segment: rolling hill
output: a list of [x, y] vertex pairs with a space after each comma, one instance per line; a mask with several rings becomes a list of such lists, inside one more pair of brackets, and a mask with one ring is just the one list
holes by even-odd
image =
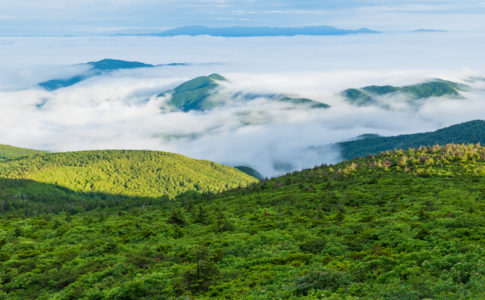
[[42, 153], [42, 151], [20, 148], [7, 145], [1, 145], [0, 143], [0, 159], [6, 159], [19, 157], [33, 155]]
[[258, 181], [254, 178], [238, 170], [211, 162], [192, 159], [181, 155], [154, 151], [114, 151], [94, 151], [59, 153], [49, 153], [0, 161], [0, 173], [2, 178], [7, 179], [29, 180], [39, 183], [46, 183], [79, 192], [90, 193], [100, 193], [138, 197], [160, 197], [165, 196], [172, 198], [179, 194], [189, 191], [195, 191], [203, 193], [212, 192], [217, 192], [246, 185]]
[[359, 106], [378, 105], [379, 103], [379, 97], [386, 96], [393, 96], [400, 95], [404, 97], [409, 103], [417, 105], [420, 103], [419, 100], [427, 99], [433, 97], [459, 97], [462, 90], [466, 89], [465, 85], [439, 79], [434, 79], [432, 81], [399, 87], [387, 85], [383, 86], [368, 86], [358, 89], [353, 88], [344, 90], [341, 94], [351, 104]]
[[[485, 223], [483, 193], [485, 189], [485, 148], [475, 145], [447, 145], [399, 151], [297, 172], [216, 195], [192, 193], [180, 195], [173, 201], [157, 201], [158, 198], [146, 199], [141, 206], [111, 205], [73, 214], [54, 203], [51, 211], [35, 217], [17, 214], [16, 206], [35, 201], [24, 197], [2, 197], [1, 206], [7, 216], [0, 219], [0, 295], [13, 299], [54, 298], [139, 299], [196, 298], [259, 299], [318, 298], [341, 299], [481, 299], [485, 294]], [[0, 185], [14, 186], [21, 191], [24, 183], [11, 179], [1, 179]], [[83, 198], [91, 195], [66, 189], [63, 193]]]
[[348, 160], [358, 157], [364, 157], [371, 154], [376, 154], [385, 151], [391, 151], [397, 149], [401, 149], [416, 148], [422, 146], [444, 145], [453, 143], [458, 144], [480, 143], [485, 144], [485, 120], [476, 120], [450, 126], [433, 132], [431, 132], [403, 135], [388, 137], [382, 137], [371, 135], [357, 140], [338, 143], [341, 150], [341, 155], [344, 160]]
[[185, 82], [173, 89], [159, 94], [158, 97], [170, 97], [166, 104], [169, 110], [178, 110], [186, 112], [195, 110], [200, 111], [209, 110], [216, 107], [224, 105], [231, 102], [240, 101], [251, 101], [260, 98], [265, 98], [274, 101], [291, 103], [298, 106], [314, 108], [329, 108], [327, 104], [305, 98], [299, 98], [281, 94], [260, 94], [240, 92], [230, 95], [222, 99], [216, 95], [217, 91], [221, 88], [221, 83], [228, 80], [219, 74], [212, 74], [208, 76], [201, 76]]

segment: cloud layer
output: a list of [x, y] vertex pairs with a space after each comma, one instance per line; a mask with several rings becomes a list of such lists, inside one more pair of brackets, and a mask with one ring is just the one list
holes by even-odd
[[[485, 64], [481, 58], [484, 40], [481, 35], [429, 34], [386, 35], [369, 37], [312, 37], [231, 39], [203, 37], [151, 38], [133, 37], [93, 38], [44, 38], [0, 39], [0, 54], [13, 59], [1, 61], [0, 88], [0, 104], [2, 111], [0, 122], [0, 143], [53, 151], [64, 151], [111, 148], [164, 150], [233, 165], [250, 165], [267, 176], [324, 163], [334, 163], [340, 159], [338, 149], [328, 145], [367, 133], [389, 135], [433, 130], [459, 122], [484, 118], [485, 99], [484, 95], [485, 81], [476, 79], [470, 82], [465, 80], [485, 74]], [[222, 98], [239, 91], [259, 93], [284, 93], [313, 99], [332, 105], [330, 109], [307, 109], [261, 98], [243, 105], [239, 102], [206, 112], [178, 112], [162, 113], [160, 108], [167, 99], [154, 96], [194, 77], [219, 72], [230, 80], [219, 93]], [[343, 89], [374, 84], [408, 85], [435, 77], [469, 84], [473, 88], [464, 93], [465, 99], [431, 99], [418, 109], [400, 104], [390, 111], [377, 107], [357, 107], [347, 104], [339, 93]], [[78, 63], [102, 59], [106, 57], [139, 61], [155, 64], [186, 62], [192, 65], [121, 71], [91, 78], [71, 87], [48, 92], [34, 86], [40, 81], [72, 75], [84, 70]]]

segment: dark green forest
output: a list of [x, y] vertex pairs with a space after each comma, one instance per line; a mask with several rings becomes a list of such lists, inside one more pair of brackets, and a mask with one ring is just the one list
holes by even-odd
[[358, 157], [364, 157], [371, 154], [376, 154], [384, 151], [400, 149], [416, 148], [422, 146], [443, 145], [452, 143], [457, 144], [480, 143], [485, 145], [485, 121], [481, 120], [474, 120], [440, 129], [436, 131], [431, 132], [385, 137], [381, 137], [377, 135], [365, 135], [361, 138], [353, 141], [342, 142], [337, 144], [340, 149], [342, 158], [348, 160]]
[[[171, 198], [146, 195], [133, 196], [96, 193], [18, 178], [4, 178], [0, 181], [2, 205], [0, 224], [0, 297], [7, 299], [257, 299], [481, 299], [485, 297], [485, 178], [485, 147], [477, 145], [461, 145], [451, 144], [390, 152], [327, 166], [321, 166], [217, 193], [186, 192]], [[58, 198], [57, 202], [51, 202], [49, 210], [34, 214], [25, 208], [45, 201], [32, 195]], [[81, 206], [96, 203], [90, 209], [75, 211], [62, 202], [73, 202]], [[16, 169], [22, 168], [20, 160], [13, 160]], [[24, 169], [37, 174], [32, 164]], [[107, 206], [97, 205], [105, 200]]]

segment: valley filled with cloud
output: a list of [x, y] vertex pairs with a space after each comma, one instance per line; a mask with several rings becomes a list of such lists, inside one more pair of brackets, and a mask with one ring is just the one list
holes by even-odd
[[[10, 59], [1, 61], [0, 100], [3, 116], [0, 122], [0, 139], [4, 144], [51, 151], [69, 151], [95, 149], [146, 149], [176, 152], [192, 157], [211, 160], [234, 166], [243, 165], [253, 167], [267, 177], [324, 163], [335, 163], [342, 159], [337, 143], [368, 133], [391, 135], [430, 131], [461, 122], [481, 118], [485, 107], [485, 63], [481, 58], [485, 44], [482, 33], [419, 32], [415, 33], [390, 33], [370, 35], [312, 37], [230, 38], [201, 36], [159, 37], [123, 36], [101, 37], [42, 37], [0, 38], [0, 54]], [[459, 84], [458, 96], [444, 95], [411, 100], [407, 93], [393, 93], [377, 96], [374, 103], [356, 106], [343, 95], [344, 90], [376, 85], [399, 87], [429, 82], [437, 78]], [[209, 109], [186, 111], [166, 108], [172, 96], [168, 91], [191, 79], [218, 73], [227, 79], [210, 91], [211, 99], [221, 104]], [[39, 84], [49, 80], [71, 78], [90, 71], [86, 63], [109, 58], [153, 64], [155, 67], [126, 69], [98, 73], [72, 85], [52, 90], [43, 89]], [[304, 98], [329, 105], [329, 107], [312, 107], [289, 101], [275, 101], [275, 95], [285, 95], [297, 99]]]

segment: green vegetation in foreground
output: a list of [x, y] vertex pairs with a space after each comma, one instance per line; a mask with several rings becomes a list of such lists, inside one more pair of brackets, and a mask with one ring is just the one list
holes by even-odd
[[[220, 86], [220, 82], [227, 81], [226, 78], [218, 74], [212, 74], [208, 76], [201, 76], [188, 81], [169, 91], [164, 92], [158, 95], [158, 97], [164, 97], [170, 95], [171, 97], [167, 104], [169, 108], [186, 112], [194, 110], [199, 111], [209, 110], [215, 107], [223, 105], [225, 101], [215, 96], [215, 93]], [[299, 98], [278, 94], [260, 94], [244, 93], [240, 92], [228, 97], [232, 97], [249, 101], [259, 98], [266, 98], [274, 101], [287, 102], [297, 105], [303, 105], [312, 108], [329, 108], [330, 106], [324, 103], [305, 98]]]
[[[399, 151], [294, 173], [217, 195], [186, 194], [178, 196], [175, 201], [145, 202], [139, 206], [99, 208], [72, 215], [68, 211], [29, 217], [18, 214], [14, 205], [36, 200], [5, 193], [1, 196], [4, 217], [0, 218], [0, 293], [7, 299], [148, 299], [193, 298], [284, 299], [288, 298], [377, 299], [483, 299], [485, 295], [485, 147], [473, 145], [447, 145]], [[20, 185], [19, 180], [3, 179], [0, 183], [4, 191], [4, 185]], [[65, 189], [65, 193], [82, 198], [90, 195]], [[9, 209], [5, 210], [5, 202], [10, 203]]]
[[122, 194], [127, 196], [148, 197], [156, 197], [167, 196], [172, 198], [179, 194], [189, 191], [208, 192], [218, 192], [252, 183], [258, 180], [235, 169], [212, 162], [192, 159], [181, 155], [154, 151], [139, 151], [114, 150], [110, 151], [91, 151], [43, 154], [4, 161], [0, 161], [0, 175], [6, 179], [26, 179], [41, 183], [46, 183], [59, 186], [79, 192], [88, 192], [114, 194]]
[[384, 151], [400, 149], [416, 148], [420, 146], [444, 145], [453, 143], [458, 144], [478, 143], [485, 144], [485, 120], [474, 120], [444, 128], [433, 132], [422, 133], [403, 135], [388, 137], [381, 137], [374, 135], [364, 135], [365, 138], [352, 141], [337, 143], [341, 150], [341, 155], [344, 160], [348, 160], [358, 157], [364, 157], [370, 154], [376, 154]]
[[458, 93], [467, 87], [464, 85], [449, 81], [438, 79], [435, 80], [418, 84], [400, 87], [396, 87], [388, 85], [384, 86], [369, 86], [358, 89], [348, 89], [343, 91], [342, 94], [351, 104], [362, 106], [369, 105], [374, 105], [378, 103], [376, 97], [395, 94], [402, 94], [406, 96], [409, 101], [414, 102], [421, 99], [426, 99], [432, 97], [440, 97], [444, 96], [451, 97], [458, 97], [461, 95]]
[[29, 149], [15, 147], [7, 145], [0, 145], [0, 159], [5, 159], [14, 158], [33, 155], [43, 153], [42, 151], [33, 150]]

